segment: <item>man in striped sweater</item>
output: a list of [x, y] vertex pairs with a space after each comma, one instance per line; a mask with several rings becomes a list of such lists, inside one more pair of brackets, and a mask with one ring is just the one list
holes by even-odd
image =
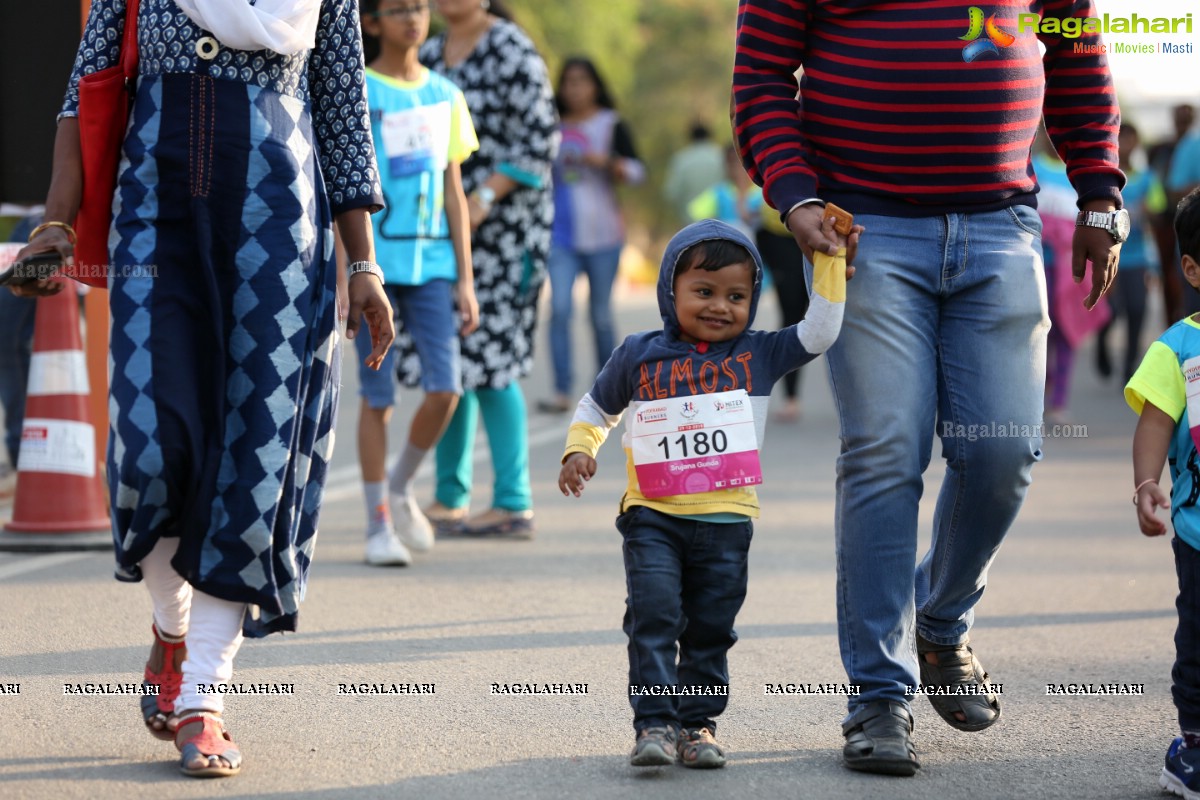
[[[944, 721], [961, 730], [982, 730], [1000, 718], [1000, 700], [967, 643], [975, 605], [985, 590], [987, 570], [1021, 505], [1041, 450], [1047, 307], [1030, 145], [1042, 115], [1079, 197], [1080, 218], [1073, 244], [1075, 278], [1091, 280], [1085, 307], [1092, 308], [1113, 281], [1127, 222], [1119, 194], [1125, 180], [1117, 165], [1118, 108], [1100, 37], [1078, 24], [1031, 25], [1030, 21], [1094, 16], [1091, 0], [1000, 0], [978, 7], [969, 0], [741, 0], [733, 81], [735, 134], [746, 166], [810, 259], [814, 250], [832, 251], [820, 225], [825, 200], [846, 208], [865, 228], [855, 261], [858, 271], [839, 340], [826, 354], [841, 420], [836, 519], [839, 641], [849, 680], [860, 688], [843, 723], [845, 764], [852, 769], [911, 776], [920, 766], [910, 740], [912, 697], [925, 692]], [[934, 516], [933, 544], [916, 568], [918, 507], [935, 431], [948, 466]], [[1075, 37], [1041, 32], [1042, 27], [1082, 34]]]

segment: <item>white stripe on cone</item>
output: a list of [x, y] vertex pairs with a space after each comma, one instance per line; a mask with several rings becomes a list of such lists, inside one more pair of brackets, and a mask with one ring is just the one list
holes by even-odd
[[27, 417], [24, 421], [19, 456], [20, 473], [37, 472], [77, 475], [92, 478], [96, 473], [94, 428], [90, 423], [66, 420]]
[[58, 350], [52, 351], [34, 352], [31, 357], [27, 393], [27, 397], [65, 395], [88, 395], [90, 391], [86, 363], [85, 353], [80, 350]]

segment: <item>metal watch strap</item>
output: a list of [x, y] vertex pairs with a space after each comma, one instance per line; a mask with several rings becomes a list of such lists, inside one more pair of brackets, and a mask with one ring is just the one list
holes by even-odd
[[385, 282], [383, 271], [378, 265], [370, 261], [358, 261], [350, 264], [347, 268], [347, 278], [359, 273], [365, 272], [376, 276], [382, 284]]

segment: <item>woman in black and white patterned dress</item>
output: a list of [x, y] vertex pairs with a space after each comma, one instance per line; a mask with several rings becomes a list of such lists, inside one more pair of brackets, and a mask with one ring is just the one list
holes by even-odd
[[[533, 530], [525, 400], [518, 382], [531, 369], [538, 294], [544, 280], [553, 211], [550, 175], [558, 144], [557, 116], [546, 65], [526, 34], [514, 23], [496, 0], [437, 0], [436, 7], [447, 23], [447, 30], [421, 48], [421, 62], [455, 82], [464, 92], [480, 142], [479, 150], [463, 164], [463, 183], [468, 196], [477, 297], [480, 305], [480, 328], [462, 341], [464, 397], [437, 448], [437, 502], [426, 512], [439, 526], [459, 527], [465, 518], [472, 484], [472, 453], [478, 413], [483, 415], [495, 476], [491, 509], [465, 523], [467, 533], [530, 536]], [[409, 378], [417, 369], [415, 359], [406, 356], [400, 369]]]

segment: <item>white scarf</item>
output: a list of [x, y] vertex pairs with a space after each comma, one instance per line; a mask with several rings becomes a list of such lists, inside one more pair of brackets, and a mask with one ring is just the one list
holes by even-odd
[[251, 51], [270, 50], [285, 56], [289, 56], [314, 47], [321, 0], [175, 0], [176, 4], [195, 24], [211, 32], [221, 44], [234, 49]]

